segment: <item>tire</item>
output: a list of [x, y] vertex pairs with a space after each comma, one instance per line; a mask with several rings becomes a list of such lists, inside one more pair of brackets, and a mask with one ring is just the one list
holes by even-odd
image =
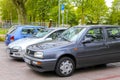
[[73, 60], [71, 58], [67, 57], [63, 57], [57, 62], [56, 66], [55, 71], [58, 76], [62, 77], [66, 77], [71, 76], [75, 69], [75, 64]]
[[96, 66], [100, 67], [106, 67], [108, 65], [106, 64], [101, 64]]

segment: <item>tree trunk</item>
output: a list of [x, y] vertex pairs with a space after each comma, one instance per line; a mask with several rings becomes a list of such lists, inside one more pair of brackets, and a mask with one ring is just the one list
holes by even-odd
[[18, 24], [21, 24], [22, 20], [21, 15], [18, 9], [17, 8], [18, 18]]
[[27, 16], [26, 11], [24, 4], [23, 2], [20, 6], [20, 10], [22, 18], [22, 22], [23, 24], [27, 24], [27, 19], [26, 14]]
[[82, 25], [85, 24], [85, 19], [84, 12], [84, 8], [83, 3], [84, 5], [84, 0], [83, 0], [82, 5], [82, 11], [81, 22]]
[[84, 14], [82, 14], [81, 23], [83, 26], [85, 23], [85, 18]]
[[25, 2], [28, 0], [12, 0], [12, 1], [16, 8], [18, 13], [18, 16], [22, 17], [20, 18], [18, 17], [19, 20], [17, 20], [21, 22], [19, 23], [26, 24], [27, 24], [27, 19], [26, 15], [27, 17], [25, 6]]

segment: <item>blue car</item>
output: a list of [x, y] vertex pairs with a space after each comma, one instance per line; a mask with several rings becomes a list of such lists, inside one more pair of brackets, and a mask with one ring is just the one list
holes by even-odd
[[38, 26], [24, 25], [16, 25], [11, 27], [6, 35], [5, 45], [6, 44], [7, 45], [16, 40], [23, 38], [30, 37], [37, 33], [41, 28], [45, 28], [42, 26]]

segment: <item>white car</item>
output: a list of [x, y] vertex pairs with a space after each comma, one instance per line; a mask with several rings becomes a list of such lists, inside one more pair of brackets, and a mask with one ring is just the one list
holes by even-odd
[[23, 57], [26, 52], [26, 48], [30, 45], [43, 42], [48, 41], [54, 40], [55, 39], [65, 30], [67, 29], [65, 28], [45, 28], [47, 29], [42, 29], [34, 36], [30, 38], [26, 38], [20, 39], [9, 44], [7, 48], [7, 52], [11, 55], [9, 56], [16, 59], [23, 59]]

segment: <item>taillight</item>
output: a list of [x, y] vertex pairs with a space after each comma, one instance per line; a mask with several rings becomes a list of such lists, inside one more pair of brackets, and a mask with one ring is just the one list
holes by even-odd
[[14, 41], [14, 36], [11, 36], [10, 39], [10, 41]]

